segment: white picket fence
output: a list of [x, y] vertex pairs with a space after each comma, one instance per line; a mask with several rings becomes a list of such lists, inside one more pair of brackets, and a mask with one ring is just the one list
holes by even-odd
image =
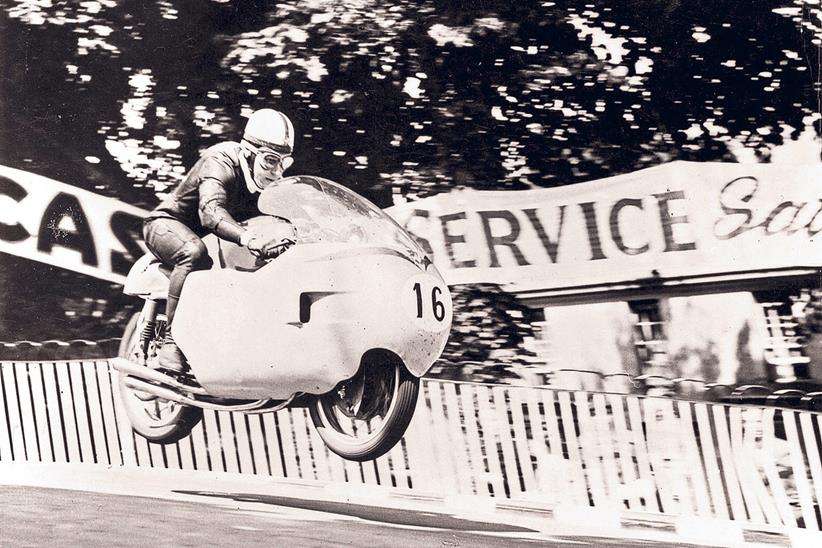
[[287, 410], [275, 414], [245, 415], [209, 411], [189, 437], [169, 447], [151, 444], [132, 433], [120, 406], [114, 372], [105, 361], [91, 362], [0, 362], [0, 461], [64, 462], [232, 472], [319, 481], [370, 484], [442, 495], [476, 495], [549, 506], [561, 504], [732, 520], [746, 524], [820, 528], [819, 506], [822, 501], [822, 467], [820, 460], [822, 417], [816, 413], [768, 407], [741, 407], [677, 400], [538, 388], [482, 385], [425, 380], [413, 423], [401, 443], [379, 460], [362, 464], [345, 461], [329, 452], [315, 433], [305, 410]]

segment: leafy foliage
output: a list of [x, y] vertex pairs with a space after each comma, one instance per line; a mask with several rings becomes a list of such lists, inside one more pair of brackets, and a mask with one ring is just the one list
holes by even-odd
[[514, 296], [501, 291], [499, 287], [492, 284], [479, 284], [470, 286], [456, 286], [452, 288], [454, 315], [451, 335], [441, 358], [431, 371], [430, 376], [455, 380], [468, 380], [480, 382], [501, 382], [518, 379], [529, 366], [533, 365], [535, 354], [526, 347], [527, 340], [534, 337], [532, 324], [535, 312], [521, 304]]
[[815, 334], [822, 333], [822, 289], [811, 289], [809, 299], [804, 308], [801, 315], [797, 319], [798, 324], [797, 329], [799, 335], [806, 337], [811, 337]]
[[[367, 195], [380, 206], [390, 206], [393, 197], [418, 198], [465, 186], [481, 189], [515, 189], [562, 185], [626, 172], [671, 160], [768, 160], [775, 145], [820, 135], [819, 69], [822, 34], [818, 8], [812, 0], [691, 2], [643, 0], [533, 1], [446, 1], [307, 0], [285, 3], [166, 0], [148, 3], [95, 0], [74, 4], [9, 0], [0, 5], [0, 43], [5, 61], [0, 64], [0, 161], [148, 208], [183, 176], [202, 148], [239, 134], [244, 114], [261, 107], [277, 107], [293, 116], [298, 133], [295, 171], [325, 175]], [[0, 274], [8, 293], [32, 296], [25, 306], [0, 308], [0, 328], [23, 338], [39, 332], [94, 332], [111, 328], [84, 303], [107, 302], [106, 317], [121, 318], [124, 305], [111, 285], [66, 274], [71, 283], [56, 284], [52, 269], [3, 255]], [[506, 312], [518, 309], [505, 296], [486, 288], [455, 288], [458, 318], [445, 360], [517, 360], [499, 357], [502, 348], [521, 349], [525, 321]]]

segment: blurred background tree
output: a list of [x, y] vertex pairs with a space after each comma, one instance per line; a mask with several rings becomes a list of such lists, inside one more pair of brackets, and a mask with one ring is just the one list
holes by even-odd
[[451, 288], [454, 312], [452, 334], [438, 363], [428, 375], [435, 377], [456, 380], [471, 380], [477, 382], [503, 382], [516, 380], [528, 372], [529, 368], [534, 366], [536, 355], [528, 349], [527, 342], [534, 337], [534, 330], [531, 324], [534, 319], [535, 312], [522, 304], [513, 296], [502, 292], [498, 286], [491, 284], [477, 284], [470, 286], [455, 286]]
[[[658, 2], [654, 0], [460, 1], [303, 0], [287, 3], [174, 0], [90, 0], [76, 4], [0, 0], [0, 162], [148, 208], [181, 178], [203, 148], [240, 135], [245, 115], [255, 108], [274, 107], [289, 113], [298, 131], [295, 172], [324, 175], [363, 193], [382, 207], [464, 186], [480, 189], [516, 189], [557, 186], [618, 174], [672, 160], [727, 161], [769, 161], [776, 145], [818, 142], [821, 121], [819, 73], [822, 20], [815, 0]], [[17, 304], [0, 309], [0, 338], [105, 337], [117, 331], [130, 305], [113, 285], [0, 254], [0, 279]], [[474, 314], [465, 319], [482, 325]]]

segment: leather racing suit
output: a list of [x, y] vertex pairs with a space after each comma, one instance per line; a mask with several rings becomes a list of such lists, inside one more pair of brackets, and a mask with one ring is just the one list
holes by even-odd
[[210, 232], [228, 241], [239, 243], [241, 235], [245, 230], [239, 223], [257, 214], [257, 194], [249, 189], [241, 162], [247, 162], [247, 151], [237, 142], [224, 142], [208, 148], [187, 174], [185, 179], [144, 219], [143, 234], [147, 247], [161, 262], [172, 267], [166, 313], [170, 326], [187, 275], [194, 270], [209, 269], [212, 263], [201, 237]]

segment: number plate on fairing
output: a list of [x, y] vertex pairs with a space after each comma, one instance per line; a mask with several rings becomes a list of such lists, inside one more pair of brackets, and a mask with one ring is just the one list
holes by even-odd
[[447, 286], [438, 278], [427, 274], [418, 274], [409, 278], [403, 285], [401, 292], [401, 300], [403, 311], [406, 317], [413, 322], [416, 327], [429, 331], [438, 332], [450, 327], [452, 316], [452, 303], [450, 293]]

